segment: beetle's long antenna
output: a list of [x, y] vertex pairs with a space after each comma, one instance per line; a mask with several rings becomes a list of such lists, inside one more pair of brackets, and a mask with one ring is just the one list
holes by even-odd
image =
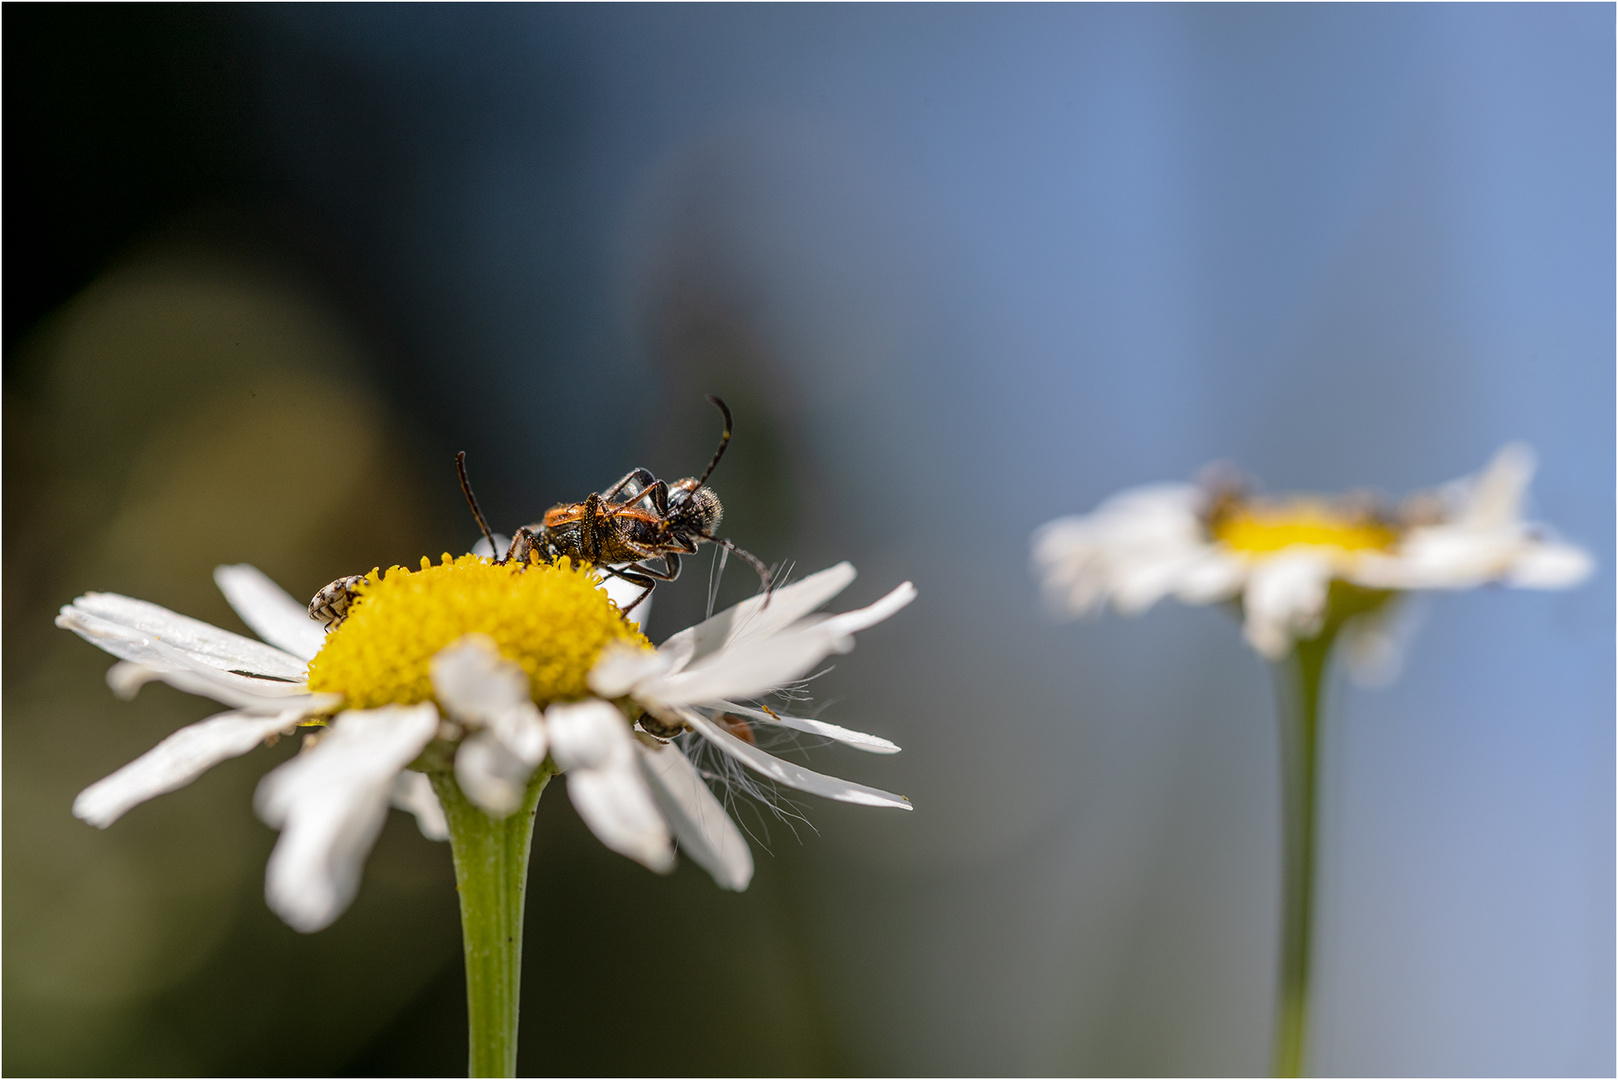
[[466, 451], [459, 451], [456, 456], [456, 467], [462, 491], [481, 531], [490, 548], [491, 558], [496, 564], [505, 561], [496, 546], [491, 532], [472, 490], [465, 465]]
[[767, 566], [755, 556], [726, 539], [699, 532], [700, 537], [719, 546], [728, 552], [732, 552], [749, 563], [759, 576], [764, 588], [765, 601], [764, 606], [768, 604], [769, 597], [773, 589], [772, 576]]
[[708, 395], [707, 399], [721, 411], [725, 424], [723, 433], [718, 447], [705, 471], [692, 490], [700, 489], [714, 470], [725, 452], [732, 433], [733, 422], [731, 413], [724, 401], [716, 396]]

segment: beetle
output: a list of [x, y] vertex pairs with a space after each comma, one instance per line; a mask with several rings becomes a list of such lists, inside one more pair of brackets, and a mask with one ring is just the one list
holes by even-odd
[[[730, 541], [715, 534], [724, 512], [717, 494], [705, 485], [725, 453], [733, 431], [733, 416], [722, 399], [710, 395], [707, 399], [721, 411], [725, 426], [715, 453], [701, 476], [668, 483], [644, 468], [633, 469], [605, 492], [589, 494], [582, 502], [554, 506], [541, 521], [518, 529], [504, 559], [525, 562], [536, 552], [546, 562], [565, 556], [592, 564], [645, 590], [624, 609], [625, 615], [648, 597], [658, 582], [675, 580], [681, 571], [681, 555], [696, 553], [701, 542], [711, 542], [746, 560], [758, 574], [767, 599], [771, 586], [771, 572], [759, 559]], [[662, 569], [647, 564], [654, 559], [662, 561]]]
[[[556, 505], [540, 521], [518, 529], [500, 563], [515, 561], [524, 567], [534, 558], [550, 563], [563, 556], [600, 567], [603, 571], [645, 588], [622, 612], [626, 615], [648, 597], [659, 581], [674, 581], [681, 571], [681, 554], [695, 554], [700, 542], [712, 542], [748, 561], [760, 578], [767, 605], [772, 583], [771, 572], [757, 557], [715, 533], [724, 511], [718, 496], [705, 485], [727, 449], [733, 430], [732, 414], [722, 399], [710, 395], [707, 399], [721, 411], [725, 425], [719, 444], [702, 477], [680, 479], [671, 485], [644, 468], [633, 469], [605, 492], [589, 494], [582, 502]], [[309, 616], [332, 630], [343, 622], [363, 576], [351, 575], [336, 579], [318, 592], [309, 604]], [[491, 552], [499, 550], [470, 485], [463, 451], [456, 455], [457, 474], [465, 497]], [[662, 561], [661, 569], [646, 564], [653, 559]]]

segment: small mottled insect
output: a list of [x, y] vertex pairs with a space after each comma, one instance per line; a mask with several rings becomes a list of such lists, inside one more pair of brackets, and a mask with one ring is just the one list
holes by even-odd
[[339, 626], [346, 617], [357, 586], [365, 580], [364, 575], [348, 575], [335, 580], [317, 592], [308, 606], [310, 617], [326, 626], [328, 631]]
[[[730, 410], [720, 398], [708, 397], [724, 417], [724, 429], [717, 449], [701, 478], [685, 478], [670, 484], [643, 467], [632, 470], [605, 492], [589, 494], [583, 502], [559, 505], [548, 511], [542, 521], [518, 529], [505, 558], [526, 562], [532, 552], [549, 562], [563, 556], [590, 563], [619, 578], [644, 587], [645, 591], [624, 609], [626, 614], [644, 600], [660, 581], [675, 581], [681, 570], [681, 554], [695, 554], [700, 542], [711, 542], [746, 560], [759, 576], [767, 597], [771, 587], [770, 570], [756, 557], [715, 533], [724, 512], [718, 496], [705, 485], [726, 451], [734, 427]], [[653, 558], [662, 561], [661, 570], [647, 564]]]

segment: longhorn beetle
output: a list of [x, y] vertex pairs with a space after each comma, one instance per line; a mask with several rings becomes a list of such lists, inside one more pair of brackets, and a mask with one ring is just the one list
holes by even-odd
[[[643, 468], [633, 469], [605, 492], [589, 494], [583, 502], [554, 506], [541, 521], [518, 529], [505, 558], [526, 562], [533, 551], [549, 562], [563, 556], [594, 564], [607, 572], [646, 589], [624, 611], [626, 615], [647, 597], [660, 581], [674, 581], [681, 571], [681, 554], [695, 554], [701, 541], [711, 542], [745, 559], [758, 575], [767, 598], [771, 588], [771, 573], [759, 559], [727, 539], [714, 535], [724, 511], [715, 491], [704, 486], [727, 450], [733, 427], [732, 413], [720, 398], [708, 396], [724, 417], [724, 429], [717, 448], [701, 478], [685, 478], [670, 484]], [[662, 570], [647, 565], [652, 559], [662, 560]], [[474, 511], [487, 538], [489, 533], [474, 505]]]
[[[659, 581], [675, 581], [681, 569], [681, 554], [695, 554], [701, 541], [712, 542], [746, 560], [760, 577], [767, 601], [772, 585], [771, 572], [757, 557], [714, 533], [724, 512], [716, 493], [704, 486], [726, 451], [734, 423], [729, 409], [720, 398], [708, 396], [725, 420], [720, 443], [702, 476], [667, 483], [644, 468], [633, 469], [604, 493], [593, 493], [577, 504], [560, 504], [548, 511], [543, 520], [518, 529], [505, 555], [495, 561], [527, 564], [534, 555], [550, 563], [563, 556], [595, 565], [607, 573], [645, 588], [623, 611], [626, 616], [649, 595]], [[364, 577], [350, 576], [337, 579], [319, 591], [309, 605], [310, 616], [333, 630], [346, 617], [355, 589]], [[455, 458], [462, 491], [491, 551], [496, 551], [493, 536], [469, 483], [463, 450]], [[662, 570], [646, 564], [650, 559], [662, 560]]]

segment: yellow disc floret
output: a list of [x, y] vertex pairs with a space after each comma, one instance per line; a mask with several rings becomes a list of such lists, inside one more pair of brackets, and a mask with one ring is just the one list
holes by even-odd
[[385, 575], [373, 570], [359, 587], [346, 619], [327, 635], [321, 652], [308, 664], [311, 691], [343, 693], [346, 708], [372, 708], [387, 704], [412, 704], [433, 699], [429, 663], [440, 650], [471, 633], [493, 638], [503, 656], [519, 664], [528, 674], [533, 700], [542, 708], [554, 701], [586, 697], [588, 673], [606, 644], [620, 640], [651, 647], [598, 586], [595, 571], [562, 558], [553, 564], [495, 564], [471, 554], [453, 560], [447, 553], [439, 566], [424, 557], [419, 572], [393, 566]]
[[1299, 500], [1283, 504], [1238, 503], [1216, 515], [1209, 525], [1214, 538], [1237, 552], [1252, 555], [1265, 555], [1296, 545], [1311, 545], [1338, 549], [1344, 552], [1388, 549], [1399, 537], [1394, 527], [1364, 512], [1348, 512], [1323, 501]]

